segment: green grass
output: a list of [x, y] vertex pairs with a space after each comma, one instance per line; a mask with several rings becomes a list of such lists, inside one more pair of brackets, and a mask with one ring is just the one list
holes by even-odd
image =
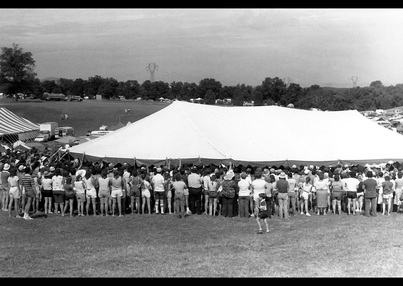
[[[0, 99], [0, 106], [5, 107], [17, 115], [25, 118], [35, 123], [41, 123], [49, 121], [57, 121], [59, 126], [70, 126], [74, 127], [76, 136], [85, 136], [88, 130], [98, 130], [101, 125], [106, 125], [110, 127], [118, 124], [120, 119], [121, 124], [127, 124], [127, 122], [134, 122], [147, 116], [167, 106], [167, 103], [143, 101], [125, 101], [105, 100], [101, 101], [91, 100], [85, 100], [81, 102], [74, 101], [72, 102], [68, 101], [64, 102], [54, 101], [39, 101], [15, 102], [10, 99]], [[61, 120], [61, 114], [68, 114], [68, 120]], [[129, 107], [131, 110], [131, 115], [126, 115], [124, 111]]]
[[0, 212], [0, 277], [7, 277], [399, 277], [403, 275], [401, 258], [403, 254], [402, 245], [402, 214], [393, 213], [390, 217], [379, 216], [375, 218], [367, 218], [363, 216], [332, 215], [307, 217], [298, 215], [287, 221], [274, 217], [269, 222], [270, 234], [257, 235], [257, 222], [253, 219], [229, 218], [194, 215], [181, 220], [172, 215], [127, 215], [122, 218], [116, 217], [63, 217], [53, 214], [46, 218], [38, 218], [31, 221], [20, 219], [8, 218], [7, 212]]

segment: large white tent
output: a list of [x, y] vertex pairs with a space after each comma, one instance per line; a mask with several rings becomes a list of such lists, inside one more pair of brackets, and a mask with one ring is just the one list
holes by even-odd
[[103, 160], [116, 163], [131, 163], [160, 165], [169, 162], [176, 165], [179, 163], [228, 164], [259, 165], [263, 166], [301, 164], [334, 165], [341, 163], [364, 164], [380, 163], [390, 161], [403, 161], [403, 136], [381, 126], [365, 117], [355, 110], [343, 111], [312, 111], [276, 106], [255, 106], [227, 107], [206, 105], [175, 101], [165, 108], [140, 120], [101, 137], [70, 148], [70, 153], [77, 158], [85, 157], [89, 160]]
[[39, 124], [34, 123], [24, 118], [17, 115], [6, 108], [0, 106], [0, 134], [1, 140], [7, 142], [12, 143], [19, 140], [22, 141], [28, 141], [34, 139], [39, 133]]

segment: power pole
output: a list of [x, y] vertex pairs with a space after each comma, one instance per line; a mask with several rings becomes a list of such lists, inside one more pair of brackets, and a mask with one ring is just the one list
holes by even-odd
[[353, 85], [353, 87], [356, 87], [358, 85], [356, 84], [358, 80], [358, 76], [353, 76], [349, 79], [352, 81]]
[[150, 81], [153, 82], [155, 81], [155, 75], [154, 77], [155, 72], [158, 68], [159, 67], [155, 64], [157, 63], [149, 63], [147, 67], [146, 66], [146, 70], [150, 72]]
[[282, 79], [286, 86], [286, 88], [289, 86], [291, 79], [288, 77], [286, 77]]

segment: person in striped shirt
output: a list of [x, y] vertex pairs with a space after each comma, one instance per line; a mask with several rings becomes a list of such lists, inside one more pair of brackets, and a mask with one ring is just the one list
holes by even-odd
[[29, 213], [33, 199], [35, 198], [36, 194], [35, 184], [34, 179], [31, 174], [31, 168], [29, 167], [25, 167], [24, 172], [24, 174], [21, 179], [21, 184], [25, 190], [26, 202], [24, 208], [24, 214], [23, 218], [27, 220], [32, 220], [32, 219], [29, 215]]

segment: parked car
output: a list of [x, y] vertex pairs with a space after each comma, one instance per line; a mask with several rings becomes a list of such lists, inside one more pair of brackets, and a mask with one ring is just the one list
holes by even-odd
[[69, 97], [69, 100], [72, 101], [77, 101], [81, 102], [83, 99], [81, 96], [73, 95]]

